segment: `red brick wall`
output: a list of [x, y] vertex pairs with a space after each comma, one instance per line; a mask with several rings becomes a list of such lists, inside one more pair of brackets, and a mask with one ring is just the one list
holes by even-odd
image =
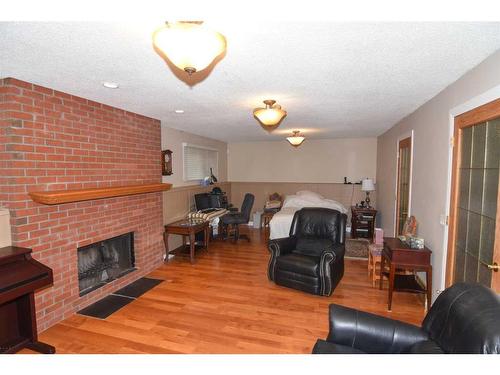
[[[162, 262], [162, 193], [154, 193], [50, 206], [35, 203], [27, 196], [29, 191], [72, 189], [161, 182], [160, 149], [160, 121], [40, 86], [10, 78], [0, 80], [0, 204], [8, 208], [11, 214], [13, 245], [32, 248], [34, 257], [54, 270], [54, 286], [36, 293], [37, 317], [40, 331], [45, 329], [85, 306], [140, 277], [157, 267]], [[80, 298], [77, 275], [77, 247], [125, 233], [135, 231], [136, 271]]]

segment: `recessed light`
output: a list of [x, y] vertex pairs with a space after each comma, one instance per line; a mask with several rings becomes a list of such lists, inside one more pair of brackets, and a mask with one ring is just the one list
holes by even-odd
[[179, 109], [178, 109], [174, 111], [174, 112], [178, 114], [182, 114], [186, 111]]
[[103, 82], [102, 85], [107, 88], [114, 89], [115, 89], [119, 88], [119, 84], [118, 84], [114, 82]]

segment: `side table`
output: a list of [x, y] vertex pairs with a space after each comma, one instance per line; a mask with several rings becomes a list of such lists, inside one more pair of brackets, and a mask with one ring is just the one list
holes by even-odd
[[377, 212], [374, 208], [359, 207], [351, 206], [351, 238], [356, 239], [354, 238], [362, 237], [370, 239], [370, 241], [373, 241], [375, 230], [375, 220]]
[[380, 279], [380, 269], [383, 245], [369, 244], [368, 247], [368, 275], [372, 281], [372, 286], [375, 286], [375, 282]]
[[[431, 306], [432, 288], [432, 280], [431, 251], [426, 246], [422, 249], [412, 249], [408, 245], [397, 238], [392, 238], [386, 237], [384, 240], [384, 246], [382, 251], [380, 283], [380, 290], [382, 290], [384, 277], [388, 277], [389, 282], [388, 299], [388, 310], [391, 311], [393, 290], [426, 294], [427, 298], [427, 308]], [[417, 280], [414, 274], [396, 274], [396, 268], [403, 268], [407, 270], [426, 272], [426, 288], [423, 288]], [[384, 266], [387, 261], [389, 268], [389, 272], [385, 272]]]
[[275, 211], [268, 211], [266, 212], [264, 212], [261, 216], [262, 224], [263, 225], [261, 226], [265, 228], [269, 226], [270, 219], [271, 220], [275, 213]]
[[175, 234], [183, 236], [183, 245], [185, 244], [185, 240], [184, 236], [188, 236], [190, 243], [190, 261], [192, 265], [196, 261], [194, 260], [195, 248], [195, 237], [196, 233], [200, 232], [204, 232], [204, 246], [208, 252], [209, 238], [209, 221], [192, 219], [184, 219], [165, 225], [165, 230], [163, 236], [165, 246], [166, 254], [166, 260], [168, 263], [169, 253], [168, 238], [170, 234]]
[[269, 229], [269, 224], [271, 220], [275, 213], [279, 211], [279, 209], [264, 209], [264, 213], [261, 216], [262, 226], [260, 227], [265, 229], [264, 230], [266, 235], [269, 234], [270, 228]]

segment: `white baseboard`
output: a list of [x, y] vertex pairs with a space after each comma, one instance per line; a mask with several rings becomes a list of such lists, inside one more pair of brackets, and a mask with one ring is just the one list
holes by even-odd
[[[168, 256], [168, 260], [170, 260], [176, 257], [175, 256], [174, 254], [169, 254]], [[163, 255], [163, 259], [166, 260], [166, 255]]]

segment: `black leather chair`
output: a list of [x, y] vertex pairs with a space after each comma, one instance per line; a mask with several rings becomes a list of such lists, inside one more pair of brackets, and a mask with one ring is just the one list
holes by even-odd
[[378, 354], [408, 353], [413, 354], [454, 354], [467, 353], [484, 354], [493, 353], [500, 354], [500, 298], [490, 289], [479, 284], [457, 283], [440, 294], [430, 309], [423, 322], [421, 327], [341, 306], [332, 304], [329, 311], [330, 328], [327, 340], [318, 340], [313, 349], [313, 353], [320, 354], [373, 353]]
[[268, 278], [277, 284], [317, 295], [330, 296], [344, 274], [345, 237], [347, 216], [335, 210], [326, 208], [303, 208], [296, 212], [293, 218], [290, 230], [289, 237], [269, 241], [268, 248], [271, 254], [268, 271]]
[[243, 238], [249, 240], [250, 242], [250, 238], [244, 234], [240, 235], [239, 230], [239, 225], [243, 224], [247, 224], [249, 222], [252, 209], [254, 202], [254, 194], [246, 193], [242, 204], [240, 212], [232, 212], [222, 216], [220, 219], [220, 228], [222, 233], [222, 237], [225, 239], [227, 238], [231, 227], [234, 232], [234, 241], [236, 242], [239, 238]]

